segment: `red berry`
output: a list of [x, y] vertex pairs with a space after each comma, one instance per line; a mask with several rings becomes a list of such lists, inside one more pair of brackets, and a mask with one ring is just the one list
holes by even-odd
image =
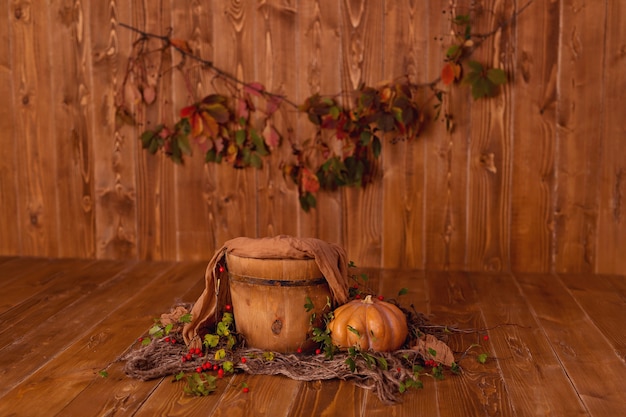
[[355, 297], [355, 299], [360, 299], [361, 297], [361, 295], [360, 294], [356, 294]]
[[230, 304], [226, 304], [225, 307], [226, 311], [230, 311], [232, 310], [232, 306]]
[[139, 341], [137, 342], [142, 342], [143, 341], [143, 337], [139, 337], [137, 340]]
[[203, 370], [203, 368], [199, 366], [199, 367], [196, 368], [196, 372], [199, 373], [201, 373]]
[[221, 274], [222, 273], [226, 270], [225, 269], [223, 265], [219, 265], [218, 270]]
[[319, 349], [316, 349], [315, 353], [318, 355], [322, 353], [321, 349], [317, 348]]
[[170, 340], [172, 344], [176, 344], [177, 343], [176, 339], [173, 338]]
[[212, 368], [214, 370], [218, 370], [219, 368], [220, 367], [216, 364], [214, 364]]
[[245, 387], [242, 389], [243, 393], [247, 393], [249, 392], [249, 388], [247, 387]]
[[246, 357], [242, 357], [241, 359], [241, 363], [245, 364], [247, 361]]
[[384, 300], [384, 296], [383, 295], [379, 295], [378, 298], [378, 300], [382, 300], [380, 301]]
[[303, 352], [302, 348], [298, 347], [296, 352], [299, 354], [301, 354]]
[[223, 378], [224, 374], [224, 370], [220, 368], [217, 373], [218, 377], [219, 378]]
[[182, 362], [186, 362], [187, 360], [186, 356], [183, 356], [182, 358]]
[[169, 337], [165, 337], [164, 340], [166, 342], [170, 342], [170, 338]]
[[484, 335], [483, 338], [483, 340], [487, 341], [488, 339], [489, 341], [489, 336], [488, 335]]
[[188, 361], [192, 359], [192, 354], [190, 353], [189, 352], [186, 356], [186, 358]]

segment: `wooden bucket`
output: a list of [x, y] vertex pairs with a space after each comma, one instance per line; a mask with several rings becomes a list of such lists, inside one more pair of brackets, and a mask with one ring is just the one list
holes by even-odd
[[[314, 312], [318, 319], [315, 325], [320, 327], [326, 305], [331, 295], [328, 285], [314, 259], [257, 259], [240, 257], [227, 253], [226, 260], [229, 277], [229, 284], [236, 330], [245, 337], [247, 346], [265, 350], [284, 353], [296, 352], [299, 348], [306, 352], [314, 348], [316, 344], [310, 340], [312, 329], [310, 319]], [[308, 297], [314, 305], [313, 310], [307, 312], [305, 306]]]

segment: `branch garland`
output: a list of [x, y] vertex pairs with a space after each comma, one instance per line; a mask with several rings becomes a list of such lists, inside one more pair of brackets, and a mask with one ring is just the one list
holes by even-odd
[[[351, 102], [343, 105], [337, 98], [313, 94], [300, 105], [281, 95], [269, 91], [260, 83], [241, 80], [197, 55], [186, 40], [146, 32], [124, 23], [119, 25], [140, 35], [134, 43], [123, 82], [117, 96], [117, 120], [123, 123], [135, 124], [142, 109], [156, 102], [157, 83], [163, 73], [172, 69], [180, 71], [188, 85], [185, 71], [191, 69], [190, 61], [212, 74], [215, 91], [180, 110], [179, 119], [172, 125], [161, 123], [144, 131], [140, 136], [143, 148], [152, 154], [162, 152], [177, 164], [182, 164], [185, 157], [192, 155], [194, 146], [203, 154], [205, 162], [227, 163], [236, 168], [262, 168], [264, 159], [286, 143], [291, 147], [291, 159], [280, 163], [284, 177], [297, 185], [300, 204], [303, 210], [308, 211], [316, 206], [315, 194], [321, 190], [334, 190], [348, 186], [365, 186], [372, 182], [384, 142], [411, 141], [418, 137], [429, 120], [437, 120], [441, 116], [446, 88], [455, 83], [469, 84], [474, 99], [496, 96], [499, 86], [507, 82], [506, 73], [501, 69], [488, 67], [470, 59], [475, 50], [491, 37], [511, 24], [534, 0], [530, 1], [486, 34], [473, 33], [472, 14], [456, 14], [454, 6], [450, 10], [453, 29], [440, 77], [430, 82], [420, 84], [412, 83], [407, 76], [374, 87], [363, 85], [350, 94]], [[300, 142], [293, 140], [290, 127], [280, 132], [275, 119], [277, 112], [288, 107], [306, 116], [315, 128], [313, 138]], [[161, 59], [172, 49], [181, 59], [174, 67], [154, 74], [149, 74], [151, 54], [162, 54]], [[445, 114], [446, 130], [452, 130], [451, 117]], [[160, 47], [149, 50], [150, 40], [160, 41]], [[227, 90], [227, 94], [216, 92], [219, 88]]]

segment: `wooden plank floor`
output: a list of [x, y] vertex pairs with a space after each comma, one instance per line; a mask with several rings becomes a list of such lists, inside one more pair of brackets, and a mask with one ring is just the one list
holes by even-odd
[[[378, 293], [395, 296], [400, 288], [408, 287], [410, 302], [437, 324], [466, 329], [490, 329], [480, 333], [454, 334], [449, 343], [459, 353], [475, 342], [490, 356], [485, 364], [479, 363], [473, 353], [461, 361], [464, 374], [437, 381], [425, 378], [423, 390], [412, 390], [402, 395], [400, 405], [386, 406], [371, 392], [340, 381], [297, 382], [284, 377], [240, 374], [219, 381], [217, 393], [201, 399], [184, 395], [181, 382], [173, 384], [170, 377], [143, 383], [125, 376], [120, 358], [150, 326], [153, 319], [179, 301], [194, 302], [203, 289], [204, 262], [176, 263], [0, 258], [0, 416], [440, 416], [626, 416], [626, 389], [623, 381], [626, 374], [626, 278], [619, 276], [510, 274], [368, 270], [371, 285]], [[243, 381], [251, 388], [247, 395], [240, 390]], [[99, 373], [106, 369], [106, 378]]]

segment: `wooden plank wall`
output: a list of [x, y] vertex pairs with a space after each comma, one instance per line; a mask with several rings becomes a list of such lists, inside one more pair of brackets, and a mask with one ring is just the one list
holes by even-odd
[[[430, 125], [419, 141], [384, 147], [379, 178], [371, 187], [318, 195], [318, 208], [307, 214], [299, 210], [296, 187], [282, 179], [280, 152], [261, 170], [234, 170], [227, 166], [204, 165], [201, 158], [191, 158], [183, 168], [142, 152], [138, 137], [143, 127], [174, 120], [179, 109], [213, 89], [211, 76], [197, 68], [187, 73], [191, 94], [175, 71], [165, 71], [157, 84], [158, 101], [139, 115], [140, 126], [116, 124], [115, 104], [135, 35], [117, 24], [124, 21], [141, 29], [188, 40], [194, 52], [246, 81], [257, 81], [299, 103], [312, 94], [345, 94], [363, 82], [371, 84], [405, 75], [419, 83], [438, 77], [450, 23], [448, 2], [397, 0], [268, 0], [108, 1], [52, 0], [43, 4], [18, 0], [0, 0], [0, 94], [4, 106], [0, 114], [0, 205], [0, 255], [94, 258], [176, 260], [207, 260], [224, 241], [235, 236], [266, 236], [280, 233], [321, 238], [344, 245], [350, 258], [362, 266], [497, 271], [626, 273], [626, 208], [626, 125], [623, 114], [626, 91], [626, 6], [617, 1], [534, 0], [515, 23], [489, 39], [475, 57], [507, 71], [510, 81], [495, 99], [473, 102], [466, 87], [455, 88], [445, 110], [454, 115], [455, 130], [448, 134], [440, 120]], [[527, 2], [509, 0], [455, 0], [452, 7], [462, 14], [472, 7], [483, 9], [477, 28], [484, 32]], [[311, 124], [291, 111], [280, 116], [292, 126], [297, 137], [311, 136]], [[150, 77], [173, 65], [176, 55], [151, 57]]]

